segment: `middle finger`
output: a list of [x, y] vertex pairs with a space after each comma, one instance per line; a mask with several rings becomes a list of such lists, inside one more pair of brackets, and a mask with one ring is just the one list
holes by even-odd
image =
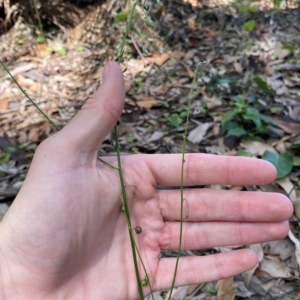
[[[290, 200], [284, 195], [277, 193], [254, 192], [224, 191], [208, 189], [184, 189], [183, 215], [183, 219], [188, 222], [199, 221], [225, 221], [248, 222], [275, 222], [287, 220], [293, 214], [293, 208]], [[163, 191], [158, 191], [159, 205], [163, 218], [170, 221], [176, 221], [180, 220], [180, 190], [173, 190]]]

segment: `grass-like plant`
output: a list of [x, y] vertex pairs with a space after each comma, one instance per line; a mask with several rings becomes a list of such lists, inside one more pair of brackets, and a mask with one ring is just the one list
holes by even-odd
[[[123, 175], [122, 169], [120, 149], [118, 135], [117, 126], [115, 126], [114, 131], [116, 147], [118, 165], [117, 167], [109, 164], [99, 157], [97, 158], [108, 167], [112, 168], [118, 171], [120, 181], [122, 205], [128, 228], [129, 236], [131, 244], [134, 265], [139, 296], [140, 300], [144, 300], [143, 286], [149, 286], [150, 291], [152, 294], [152, 299], [154, 300], [153, 296], [153, 292], [150, 279], [136, 242], [134, 235], [143, 229], [139, 227], [133, 228], [131, 223], [130, 212], [127, 199], [126, 191], [126, 187]], [[171, 299], [172, 293], [175, 283], [179, 260], [182, 248], [183, 209], [184, 197], [183, 193], [184, 191], [184, 169], [186, 145], [187, 133], [189, 121], [189, 117], [191, 112], [191, 104], [194, 97], [194, 90], [199, 74], [200, 63], [197, 67], [190, 92], [188, 98], [188, 108], [186, 116], [185, 130], [183, 136], [182, 162], [181, 175], [181, 194], [180, 225], [180, 234], [177, 258], [171, 287], [169, 295], [169, 299]], [[139, 0], [134, 0], [127, 21], [125, 32], [122, 40], [120, 46], [117, 58], [118, 63], [120, 64], [123, 58], [125, 48], [127, 40], [126, 40], [132, 24], [135, 8], [139, 4]], [[1, 60], [0, 63], [18, 87], [26, 97], [37, 109], [53, 127], [57, 132], [61, 128], [45, 114], [36, 103], [20, 85]], [[44, 36], [42, 24], [40, 19], [35, 0], [31, 0], [33, 1], [40, 27], [41, 35]], [[141, 279], [139, 272], [139, 260], [145, 274], [143, 279]]]
[[36, 0], [32, 0], [35, 11], [35, 14], [38, 21], [38, 25], [40, 33], [40, 35], [36, 41], [38, 42], [36, 43], [41, 43], [45, 42], [45, 36], [43, 28], [43, 25], [41, 20], [40, 13], [39, 13]]

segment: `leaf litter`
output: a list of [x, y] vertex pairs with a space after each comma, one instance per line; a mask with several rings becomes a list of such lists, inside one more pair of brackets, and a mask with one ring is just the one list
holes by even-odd
[[[270, 158], [282, 176], [273, 183], [265, 186], [246, 187], [222, 186], [212, 188], [271, 191], [289, 195], [295, 207], [295, 213], [290, 222], [291, 230], [289, 236], [283, 240], [250, 246], [258, 255], [259, 263], [254, 269], [233, 278], [187, 287], [181, 287], [174, 290], [173, 299], [299, 299], [299, 244], [300, 234], [299, 223], [300, 213], [299, 164], [300, 132], [299, 128], [300, 72], [299, 62], [300, 44], [298, 19], [299, 14], [292, 4], [284, 10], [274, 10], [268, 6], [272, 1], [257, 1], [258, 12], [245, 9], [244, 5], [226, 1], [170, 1], [164, 0], [162, 8], [154, 8], [153, 16], [155, 29], [164, 41], [164, 49], [155, 49], [153, 39], [149, 38], [145, 46], [152, 50], [140, 57], [133, 51], [128, 50], [129, 58], [123, 65], [127, 93], [125, 107], [119, 124], [122, 153], [181, 153], [182, 136], [187, 108], [187, 98], [196, 63], [205, 61], [198, 80], [198, 88], [193, 104], [186, 152], [231, 155], [244, 155], [261, 158]], [[20, 83], [46, 113], [62, 127], [80, 108], [89, 95], [95, 91], [103, 70], [104, 60], [99, 64], [89, 49], [58, 51], [64, 44], [59, 39], [51, 44], [56, 51], [49, 51], [46, 45], [36, 45], [26, 50], [25, 54], [13, 60], [6, 58], [7, 52], [0, 54], [1, 59], [8, 62], [8, 67]], [[53, 131], [1, 69], [0, 96], [0, 202], [11, 203], [23, 182], [29, 163], [38, 144]], [[240, 245], [184, 252], [185, 255], [206, 255], [221, 252], [244, 247]], [[99, 151], [102, 155], [114, 153], [114, 142], [109, 135]], [[243, 115], [232, 114], [231, 120], [224, 121], [225, 114], [232, 109], [243, 110]], [[155, 292], [154, 299], [166, 299], [167, 291]], [[113, 47], [106, 45], [101, 51], [114, 57]], [[0, 204], [0, 213], [2, 217], [7, 209], [7, 204]], [[224, 130], [225, 126], [235, 126], [239, 131]], [[163, 251], [162, 256], [173, 256], [171, 251]], [[230, 131], [233, 136], [227, 136]]]

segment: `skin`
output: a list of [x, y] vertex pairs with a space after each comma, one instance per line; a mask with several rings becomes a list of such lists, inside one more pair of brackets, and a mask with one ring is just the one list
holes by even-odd
[[[109, 62], [105, 70], [102, 85], [64, 129], [50, 137], [38, 147], [24, 185], [0, 225], [0, 267], [1, 299], [138, 299], [138, 294], [127, 225], [122, 211], [120, 182], [117, 172], [96, 160], [97, 150], [120, 116], [124, 103], [125, 93], [123, 75], [117, 64]], [[251, 244], [284, 238], [288, 232], [287, 220], [292, 214], [292, 206], [288, 198], [277, 193], [242, 192], [194, 188], [184, 190], [184, 216], [189, 216], [183, 225], [183, 249], [201, 249], [219, 246]], [[170, 288], [175, 264], [175, 258], [160, 258], [161, 249], [177, 249], [179, 238], [180, 194], [177, 190], [156, 190], [157, 185], [180, 186], [181, 155], [128, 155], [121, 158], [133, 228], [141, 225], [142, 233], [135, 236], [154, 290]], [[202, 154], [187, 154], [184, 174], [185, 186], [217, 184], [245, 185], [268, 184], [276, 178], [275, 168], [266, 161], [251, 158], [218, 156]], [[194, 284], [226, 278], [253, 268], [258, 263], [255, 253], [248, 248], [209, 256], [181, 257], [175, 286]], [[109, 164], [117, 165], [116, 157], [104, 157]], [[144, 294], [149, 294], [149, 287], [144, 287]], [[139, 265], [142, 279], [144, 274]]]

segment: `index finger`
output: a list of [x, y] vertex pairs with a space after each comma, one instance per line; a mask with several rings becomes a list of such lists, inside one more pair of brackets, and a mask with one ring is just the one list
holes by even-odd
[[[188, 186], [214, 184], [245, 185], [267, 184], [273, 181], [276, 177], [276, 169], [272, 164], [266, 161], [254, 158], [229, 156], [220, 156], [208, 154], [185, 154], [184, 173], [184, 185]], [[155, 157], [151, 156], [145, 156], [145, 159], [155, 179], [157, 184], [169, 186], [179, 186], [181, 178], [182, 158], [182, 154], [156, 154]]]

